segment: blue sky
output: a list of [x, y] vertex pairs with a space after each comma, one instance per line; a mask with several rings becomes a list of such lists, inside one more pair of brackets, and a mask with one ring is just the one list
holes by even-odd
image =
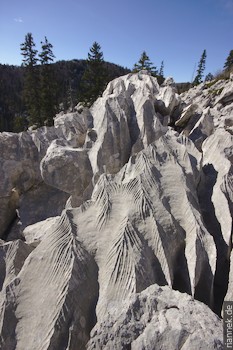
[[165, 76], [173, 76], [177, 82], [191, 80], [195, 66], [198, 62], [204, 49], [207, 51], [206, 74], [210, 72], [214, 73], [223, 67], [225, 60], [233, 46], [233, 0], [143, 0], [68, 0], [64, 1], [46, 0], [1, 0], [0, 9], [0, 63], [21, 65], [22, 59], [20, 52], [20, 45], [28, 32], [32, 33], [38, 50], [45, 35], [53, 45], [56, 60], [86, 58], [92, 43], [96, 41], [101, 45], [105, 60], [131, 68], [140, 57], [141, 53], [145, 50], [153, 63], [159, 67], [163, 59]]

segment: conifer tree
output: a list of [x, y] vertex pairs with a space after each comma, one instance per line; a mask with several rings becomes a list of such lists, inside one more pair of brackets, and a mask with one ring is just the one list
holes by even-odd
[[164, 61], [162, 61], [161, 64], [159, 72], [159, 76], [164, 77]]
[[23, 64], [22, 64], [25, 68], [24, 91], [24, 97], [27, 109], [29, 116], [29, 121], [30, 125], [37, 124], [35, 125], [40, 125], [40, 111], [39, 88], [39, 74], [37, 64], [38, 60], [37, 55], [38, 51], [35, 48], [35, 44], [33, 38], [32, 33], [28, 33], [25, 37], [25, 41], [21, 45], [21, 53], [23, 57]]
[[40, 92], [41, 114], [41, 124], [50, 126], [53, 125], [53, 119], [56, 113], [56, 88], [57, 88], [55, 75], [54, 68], [50, 63], [52, 63], [55, 57], [52, 50], [54, 46], [48, 41], [46, 36], [44, 42], [41, 42], [41, 46], [42, 50], [40, 54], [39, 54], [41, 66], [40, 87]]
[[79, 100], [85, 105], [89, 106], [93, 104], [94, 102], [103, 92], [107, 82], [107, 73], [104, 64], [104, 60], [103, 53], [101, 50], [101, 46], [96, 42], [94, 42], [88, 54], [88, 58], [86, 62], [86, 69], [83, 75], [80, 88], [79, 96]]
[[203, 75], [205, 68], [206, 59], [207, 55], [206, 54], [206, 50], [204, 50], [201, 57], [200, 62], [199, 60], [198, 67], [196, 77], [194, 79], [193, 84], [196, 85], [200, 84], [203, 80]]
[[150, 60], [148, 56], [144, 50], [138, 62], [134, 65], [133, 72], [139, 72], [141, 70], [146, 70], [152, 74], [154, 76], [156, 76], [158, 73], [157, 68], [153, 66], [153, 64]]
[[230, 71], [231, 69], [232, 67], [233, 69], [233, 50], [231, 50], [228, 56], [224, 65], [224, 69]]
[[165, 80], [164, 75], [164, 61], [162, 61], [161, 64], [160, 69], [158, 73], [158, 75], [156, 75], [158, 83], [161, 85], [164, 81]]
[[214, 79], [214, 77], [212, 73], [208, 73], [205, 78], [206, 83], [207, 82], [210, 81]]

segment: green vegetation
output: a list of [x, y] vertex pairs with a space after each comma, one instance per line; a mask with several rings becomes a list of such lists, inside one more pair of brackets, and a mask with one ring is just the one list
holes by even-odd
[[212, 73], [208, 73], [205, 78], [205, 82], [210, 81], [211, 81], [215, 78], [214, 77]]
[[152, 74], [154, 76], [158, 75], [158, 71], [156, 67], [154, 67], [152, 61], [151, 63], [149, 56], [145, 53], [147, 52], [143, 51], [139, 60], [137, 63], [135, 63], [133, 70], [135, 73], [140, 71], [141, 70], [146, 70]]
[[[53, 63], [55, 57], [53, 53], [53, 47], [45, 36], [43, 43], [41, 41], [41, 51], [38, 55], [31, 32], [25, 36], [25, 40], [21, 47], [21, 51], [23, 58], [21, 67], [0, 64], [0, 132], [5, 131], [10, 131], [19, 132], [27, 129], [28, 125], [33, 125], [40, 126], [53, 124], [53, 118], [58, 111], [72, 111], [74, 107], [81, 100], [81, 86], [84, 80], [83, 76], [88, 67], [88, 60], [82, 60], [60, 61]], [[115, 78], [130, 72], [128, 69], [112, 63], [101, 61], [102, 70], [106, 76], [104, 83], [101, 89], [97, 88], [98, 94], [101, 94], [107, 83]]]
[[[34, 42], [32, 34], [28, 33], [25, 37], [25, 41], [21, 45], [22, 63], [21, 67], [0, 64], [0, 132], [5, 131], [10, 131], [19, 132], [27, 129], [29, 125], [35, 125], [38, 127], [45, 125], [49, 126], [53, 125], [53, 119], [58, 112], [63, 111], [73, 111], [75, 106], [80, 102], [87, 106], [91, 106], [96, 99], [102, 94], [108, 82], [122, 75], [129, 73], [129, 69], [105, 61], [101, 47], [97, 42], [94, 42], [89, 52], [86, 60], [59, 61], [54, 63], [53, 47], [46, 36], [41, 44], [41, 51], [39, 54]], [[164, 63], [162, 60], [160, 69], [154, 66], [146, 52], [147, 51], [143, 51], [138, 62], [134, 65], [133, 72], [136, 73], [144, 69], [150, 72], [152, 76], [155, 76], [161, 85], [164, 80]], [[219, 80], [228, 79], [233, 71], [233, 50], [231, 50], [225, 62], [223, 70], [214, 75], [210, 73], [206, 75], [204, 88], [210, 88]], [[206, 50], [204, 50], [198, 65], [196, 76], [193, 82], [180, 83], [176, 84], [177, 89], [179, 94], [186, 91], [194, 85], [200, 84], [203, 80], [206, 60]], [[221, 89], [213, 90], [209, 93], [216, 95], [222, 93]]]
[[224, 88], [222, 87], [223, 88], [216, 89], [212, 90], [214, 89], [210, 89], [209, 92], [211, 94], [214, 96], [217, 96], [221, 94]]
[[149, 56], [147, 55], [145, 51], [143, 51], [140, 58], [138, 62], [134, 64], [133, 71], [133, 73], [136, 73], [140, 71], [141, 70], [146, 70], [153, 76], [157, 78], [159, 84], [162, 84], [164, 80], [164, 63], [162, 60], [160, 70], [158, 71], [157, 67], [153, 66], [153, 64], [150, 60]]
[[42, 50], [40, 54], [39, 54], [41, 66], [40, 75], [40, 113], [41, 111], [40, 120], [40, 125], [46, 125], [50, 126], [53, 125], [53, 119], [58, 109], [56, 98], [57, 86], [54, 68], [50, 63], [54, 60], [55, 57], [52, 50], [53, 47], [51, 43], [48, 42], [47, 37], [45, 37], [45, 41], [41, 42]]
[[217, 81], [217, 79], [213, 79], [212, 81], [205, 83], [205, 84], [204, 88], [207, 89], [214, 85]]
[[24, 74], [25, 74], [23, 94], [29, 117], [29, 121], [31, 125], [38, 123], [40, 116], [40, 87], [38, 83], [39, 81], [39, 73], [37, 65], [38, 60], [37, 55], [38, 51], [35, 48], [35, 44], [31, 33], [28, 33], [25, 37], [25, 42], [21, 44], [21, 53], [23, 57], [23, 65], [25, 68]]
[[233, 69], [233, 50], [231, 50], [228, 56], [224, 65], [224, 69], [228, 71], [231, 71], [229, 70]]
[[[55, 115], [57, 110], [56, 105], [56, 81], [52, 66], [50, 64], [55, 57], [52, 51], [53, 46], [48, 41], [46, 37], [44, 42], [41, 42], [42, 50], [37, 57], [38, 52], [35, 48], [35, 44], [31, 33], [28, 33], [25, 37], [25, 42], [21, 44], [21, 53], [23, 57], [23, 66], [25, 67], [24, 76], [24, 82], [23, 95], [25, 102], [26, 109], [25, 113], [27, 114], [29, 125], [35, 125], [38, 127], [45, 125], [53, 125], [53, 118]], [[16, 121], [16, 129], [20, 129], [23, 124], [21, 115]], [[41, 64], [39, 69], [38, 62]]]
[[91, 106], [94, 102], [103, 92], [109, 80], [108, 79], [107, 72], [105, 68], [104, 63], [103, 53], [101, 50], [101, 46], [96, 42], [94, 42], [88, 54], [88, 58], [86, 62], [86, 68], [84, 73], [82, 77], [79, 95], [79, 100], [86, 106]]
[[202, 54], [201, 58], [198, 64], [198, 68], [197, 71], [195, 79], [194, 77], [193, 85], [197, 85], [201, 83], [202, 81], [203, 83], [203, 75], [205, 68], [207, 53], [206, 55], [206, 50], [204, 50]]

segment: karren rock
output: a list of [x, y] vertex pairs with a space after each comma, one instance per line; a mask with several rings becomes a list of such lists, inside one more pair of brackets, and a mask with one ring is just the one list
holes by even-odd
[[202, 84], [178, 96], [173, 79], [169, 77], [160, 87], [155, 78], [145, 71], [116, 78], [89, 110], [79, 105], [74, 113], [60, 114], [55, 118], [54, 127], [46, 127], [18, 134], [0, 133], [1, 198], [0, 211], [1, 228], [0, 255], [1, 262], [0, 327], [1, 331], [0, 346], [3, 350], [25, 350], [142, 349], [223, 349], [221, 312], [223, 300], [232, 300], [232, 150], [233, 102], [231, 96], [233, 79]]
[[87, 349], [108, 350], [114, 349], [118, 350], [123, 349], [128, 349], [137, 350], [146, 349], [150, 350], [157, 349], [180, 349], [184, 350], [195, 349], [222, 349], [222, 323], [219, 318], [204, 305], [194, 300], [187, 294], [172, 290], [167, 287], [160, 287], [157, 285], [152, 285], [143, 291], [131, 297], [129, 301], [124, 303], [121, 309], [115, 308], [101, 323], [97, 323], [91, 333], [91, 339], [88, 344]]

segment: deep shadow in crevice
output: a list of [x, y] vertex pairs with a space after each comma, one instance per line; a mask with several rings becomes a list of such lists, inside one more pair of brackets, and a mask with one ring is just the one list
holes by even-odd
[[172, 288], [181, 292], [182, 293], [187, 293], [191, 295], [191, 286], [189, 277], [189, 273], [188, 269], [187, 262], [185, 255], [185, 243], [183, 242], [176, 254], [176, 259], [174, 262], [174, 267], [173, 284]]
[[212, 198], [213, 190], [215, 184], [217, 180], [217, 173], [212, 164], [208, 164], [203, 167], [201, 176], [201, 180], [198, 187], [198, 196], [202, 215], [204, 223], [207, 229], [212, 236], [216, 245], [217, 255], [216, 270], [214, 278], [213, 293], [213, 311], [220, 316], [223, 302], [227, 291], [229, 278], [229, 274], [230, 262], [228, 258], [228, 246], [224, 240], [222, 235], [220, 223], [219, 223], [215, 214], [215, 209], [211, 199]]
[[196, 251], [201, 253], [197, 258], [195, 271], [196, 269], [196, 278], [199, 278], [196, 281], [195, 291], [194, 296], [195, 299], [200, 301], [204, 303], [210, 307], [210, 309], [213, 305], [213, 275], [210, 264], [209, 263], [209, 257], [200, 240], [196, 240]]
[[[2, 240], [7, 241], [12, 229], [17, 222], [19, 221], [19, 217], [17, 212], [16, 210], [14, 215], [13, 215], [11, 220], [3, 234], [1, 238]], [[22, 239], [23, 241], [23, 236]]]

